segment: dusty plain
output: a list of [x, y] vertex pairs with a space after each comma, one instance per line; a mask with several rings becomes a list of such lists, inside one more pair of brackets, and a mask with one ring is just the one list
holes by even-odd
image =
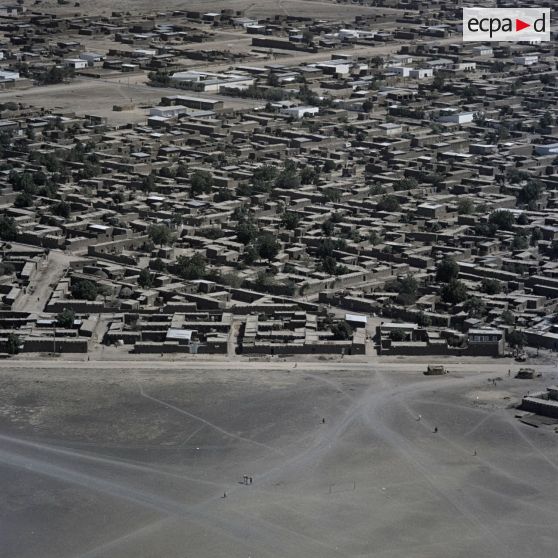
[[[272, 16], [276, 14], [295, 15], [306, 17], [315, 17], [317, 13], [323, 19], [338, 19], [345, 16], [353, 16], [367, 14], [394, 12], [389, 8], [380, 8], [362, 5], [358, 2], [339, 3], [333, 0], [227, 0], [226, 7], [233, 10], [243, 10], [246, 16], [255, 17], [263, 17]], [[56, 0], [46, 0], [41, 3], [42, 8], [63, 14], [81, 13], [85, 12], [89, 15], [104, 14], [109, 14], [115, 11], [134, 14], [143, 13], [150, 10], [162, 12], [168, 10], [197, 10], [207, 12], [223, 10], [223, 0], [167, 0], [155, 2], [147, 0], [120, 0], [116, 3], [110, 0], [97, 0], [93, 2], [81, 2], [79, 7], [75, 7], [71, 4], [60, 6]]]
[[[534, 428], [518, 422], [513, 406], [525, 392], [557, 381], [556, 366], [541, 365], [542, 379], [523, 381], [508, 377], [508, 364], [456, 364], [448, 377], [424, 377], [421, 365], [345, 363], [193, 363], [27, 362], [19, 360], [0, 364], [0, 535], [3, 556], [54, 558], [181, 558], [193, 556], [230, 557], [440, 557], [491, 556], [504, 558], [551, 556], [558, 542], [555, 526], [558, 519], [558, 447], [553, 426]], [[244, 474], [254, 477], [251, 486], [241, 483]]]

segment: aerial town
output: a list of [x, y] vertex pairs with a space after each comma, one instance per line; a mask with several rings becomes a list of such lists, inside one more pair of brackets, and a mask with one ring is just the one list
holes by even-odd
[[[72, 492], [58, 507], [52, 524], [42, 523], [38, 511], [45, 502], [27, 508], [25, 541], [20, 518], [7, 541], [8, 557], [200, 557], [466, 556], [547, 556], [555, 546], [556, 488], [543, 492], [558, 468], [554, 429], [558, 432], [558, 51], [554, 26], [550, 42], [462, 42], [462, 8], [475, 3], [413, 0], [264, 1], [100, 2], [96, 9], [83, 0], [22, 0], [0, 6], [0, 351], [1, 355], [0, 467], [40, 468], [41, 451], [53, 459], [45, 476], [127, 501], [126, 506], [147, 502], [145, 514], [114, 506], [105, 524], [90, 525], [109, 504]], [[326, 443], [353, 444], [367, 435], [366, 420], [380, 441], [360, 458], [372, 459], [388, 440], [417, 465], [426, 480], [400, 493], [405, 472], [380, 471], [375, 503], [363, 503], [364, 464], [354, 462], [350, 477], [335, 480], [327, 469], [301, 480], [305, 468], [344, 458], [327, 454]], [[453, 457], [433, 447], [444, 435], [475, 461], [468, 481], [486, 496], [481, 504], [450, 483], [424, 496]], [[482, 527], [500, 506], [497, 482], [481, 476], [483, 466], [514, 494], [514, 513], [485, 534]], [[186, 500], [178, 504], [170, 487], [182, 461], [219, 495], [188, 486]], [[420, 508], [404, 512], [400, 506], [423, 506], [424, 517], [390, 554], [389, 535]], [[45, 539], [47, 530], [67, 529], [67, 512], [84, 511], [70, 543]], [[503, 453], [496, 455], [495, 441], [478, 425], [494, 416], [500, 421]], [[225, 461], [254, 468], [240, 471], [241, 485], [224, 487]], [[38, 486], [0, 506], [23, 514], [23, 502], [49, 489]], [[375, 510], [374, 528], [357, 515], [375, 505], [392, 510], [389, 526]], [[508, 453], [527, 443], [525, 461], [509, 472]], [[510, 528], [526, 515], [542, 536], [523, 537], [526, 527]], [[185, 529], [192, 554], [182, 544], [178, 519], [208, 530]], [[168, 485], [143, 492], [156, 468]], [[556, 22], [556, 3], [527, 0], [520, 7], [549, 7]], [[329, 517], [322, 499], [348, 499]], [[432, 520], [438, 542], [421, 548]], [[243, 409], [242, 422], [225, 402], [226, 394]], [[201, 450], [221, 444], [226, 439], [226, 457]], [[398, 422], [411, 412], [413, 436]], [[307, 419], [322, 428], [318, 435], [298, 423]], [[520, 6], [513, 0], [482, 4], [502, 8]], [[150, 538], [153, 520], [161, 516], [165, 525]], [[413, 437], [427, 437], [420, 450], [410, 446]], [[268, 510], [264, 490], [279, 500]], [[524, 508], [521, 490], [536, 494]], [[105, 479], [94, 467], [115, 467]], [[85, 454], [92, 443], [106, 452]], [[97, 407], [103, 414], [102, 424], [93, 419]], [[340, 438], [354, 426], [350, 442]], [[175, 447], [194, 452], [184, 458]], [[297, 490], [303, 504], [291, 503]], [[379, 376], [369, 379], [372, 362]]]

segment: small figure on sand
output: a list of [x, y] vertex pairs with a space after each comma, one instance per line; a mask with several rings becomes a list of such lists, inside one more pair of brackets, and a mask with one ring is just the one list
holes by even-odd
[[438, 427], [434, 427], [434, 433], [437, 433], [438, 431]]
[[322, 418], [322, 424], [325, 424], [326, 420], [325, 418]]

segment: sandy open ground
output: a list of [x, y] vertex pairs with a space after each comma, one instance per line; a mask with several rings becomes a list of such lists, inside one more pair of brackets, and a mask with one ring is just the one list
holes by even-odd
[[263, 17], [278, 14], [308, 17], [313, 17], [317, 14], [324, 19], [339, 19], [364, 14], [383, 13], [393, 11], [389, 8], [375, 8], [367, 6], [363, 6], [356, 2], [348, 4], [339, 4], [334, 0], [225, 0], [163, 0], [155, 2], [148, 0], [97, 0], [93, 2], [86, 2], [82, 1], [80, 7], [66, 6], [59, 6], [56, 0], [44, 0], [41, 5], [43, 9], [60, 13], [84, 13], [88, 15], [109, 14], [115, 11], [123, 11], [133, 13], [142, 13], [152, 11], [163, 11], [172, 9], [189, 10], [197, 10], [206, 12], [219, 11], [224, 8], [236, 10], [243, 10], [246, 16], [257, 17]]
[[[70, 558], [299, 557], [449, 557], [490, 556], [502, 558], [552, 556], [558, 543], [557, 436], [550, 426], [536, 429], [518, 422], [511, 407], [524, 392], [556, 381], [555, 367], [543, 367], [544, 378], [525, 382], [507, 377], [507, 365], [456, 365], [450, 377], [424, 377], [420, 366], [373, 366], [357, 363], [270, 364], [152, 363], [112, 363], [27, 362], [22, 360], [0, 363], [0, 537], [3, 555], [13, 557]], [[254, 477], [252, 486], [240, 484], [244, 474]], [[495, 387], [489, 378], [502, 377]]]
[[[104, 117], [114, 124], [145, 123], [149, 112], [148, 107], [158, 105], [164, 95], [183, 95], [224, 100], [226, 108], [249, 108], [260, 105], [261, 101], [228, 97], [212, 94], [206, 94], [169, 88], [151, 87], [142, 83], [135, 83], [134, 75], [129, 79], [124, 76], [120, 78], [105, 79], [85, 78], [77, 78], [68, 83], [0, 93], [0, 102], [15, 101], [59, 111], [72, 112], [80, 116], [87, 115], [94, 115]], [[136, 109], [118, 112], [113, 111], [113, 105], [135, 104]], [[138, 76], [145, 82], [146, 76]]]

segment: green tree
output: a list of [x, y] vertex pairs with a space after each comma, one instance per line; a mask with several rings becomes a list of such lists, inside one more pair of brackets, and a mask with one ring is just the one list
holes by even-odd
[[8, 179], [12, 186], [15, 191], [27, 191], [33, 194], [36, 190], [33, 175], [29, 172], [19, 172], [12, 170], [9, 175]]
[[530, 242], [532, 246], [537, 246], [538, 242], [543, 238], [542, 232], [539, 227], [532, 228]]
[[252, 264], [259, 258], [259, 254], [257, 248], [253, 245], [255, 244], [252, 244], [248, 245], [244, 253], [244, 261], [247, 265], [251, 265]]
[[544, 184], [539, 180], [534, 179], [530, 179], [520, 190], [518, 196], [518, 201], [523, 204], [530, 205], [534, 204], [541, 196], [545, 189]]
[[163, 71], [159, 70], [157, 71], [149, 72], [148, 77], [149, 81], [153, 83], [161, 86], [165, 86], [170, 84], [171, 80], [170, 73]]
[[66, 79], [73, 76], [73, 71], [69, 68], [65, 68], [57, 66], [53, 66], [41, 76], [38, 80], [40, 84], [45, 85], [49, 85], [62, 83]]
[[279, 251], [279, 244], [273, 235], [267, 233], [262, 235], [258, 242], [258, 250], [259, 256], [270, 261], [275, 258]]
[[202, 279], [206, 274], [206, 259], [201, 253], [195, 253], [193, 256], [189, 257], [182, 255], [177, 258], [176, 267], [177, 265], [177, 274], [181, 277], [188, 280], [193, 280]]
[[21, 191], [17, 196], [14, 201], [14, 206], [17, 208], [23, 208], [30, 207], [33, 203], [33, 197], [31, 193], [27, 191]]
[[0, 215], [0, 239], [7, 241], [11, 241], [16, 240], [17, 236], [17, 228], [16, 223], [14, 218], [6, 215]]
[[526, 343], [526, 338], [524, 333], [518, 330], [514, 330], [508, 334], [507, 339], [508, 344], [513, 348], [517, 349], [521, 349]]
[[22, 344], [19, 335], [12, 332], [10, 332], [7, 338], [6, 349], [7, 353], [11, 355], [15, 355], [19, 353]]
[[271, 87], [280, 87], [281, 84], [278, 77], [276, 73], [270, 72], [269, 72], [267, 76], [267, 84]]
[[407, 335], [404, 330], [399, 329], [395, 329], [390, 332], [389, 335], [390, 340], [396, 342], [400, 342], [405, 341]]
[[314, 33], [309, 30], [310, 29], [305, 29], [302, 34], [303, 35], [303, 39], [306, 44], [312, 44], [314, 40]]
[[519, 183], [525, 180], [530, 179], [530, 174], [526, 171], [520, 170], [516, 168], [511, 168], [507, 170], [506, 175], [507, 179], [513, 184]]
[[177, 177], [186, 178], [188, 175], [188, 167], [184, 162], [180, 162], [177, 167], [176, 171], [176, 175]]
[[148, 232], [149, 237], [155, 244], [159, 244], [161, 246], [169, 244], [171, 241], [173, 236], [171, 230], [167, 225], [163, 224], [154, 224], [149, 227]]
[[84, 161], [83, 165], [78, 174], [79, 179], [90, 179], [101, 174], [101, 167], [95, 163], [88, 161]]
[[325, 188], [322, 192], [322, 193], [325, 198], [327, 202], [337, 203], [341, 200], [341, 195], [339, 190], [335, 188]]
[[69, 329], [73, 327], [75, 319], [75, 314], [72, 309], [64, 308], [62, 312], [58, 313], [56, 317], [57, 324], [62, 328]]
[[483, 300], [478, 297], [471, 297], [465, 301], [464, 306], [464, 310], [468, 313], [469, 317], [474, 318], [480, 318], [485, 315], [486, 311], [486, 305]]
[[293, 230], [297, 228], [299, 224], [299, 217], [297, 213], [287, 211], [283, 215], [281, 221], [281, 226], [289, 230]]
[[296, 169], [296, 163], [290, 160], [285, 163], [283, 170], [280, 172], [275, 181], [275, 186], [279, 188], [294, 189], [299, 187], [301, 183], [301, 179]]
[[193, 197], [204, 193], [211, 193], [214, 181], [212, 176], [210, 172], [203, 170], [197, 170], [192, 174], [191, 181], [191, 190]]
[[474, 205], [473, 201], [469, 198], [460, 198], [457, 203], [457, 210], [460, 215], [468, 215], [474, 213]]
[[512, 243], [512, 249], [515, 250], [524, 250], [528, 248], [529, 246], [529, 242], [527, 237], [523, 235], [519, 234], [514, 236]]
[[337, 270], [337, 262], [334, 257], [330, 256], [326, 256], [321, 262], [323, 271], [329, 275], [335, 275]]
[[522, 213], [518, 216], [517, 220], [517, 224], [523, 226], [525, 226], [529, 224], [529, 219], [526, 214], [527, 213]]
[[459, 272], [459, 266], [453, 257], [446, 256], [438, 263], [436, 271], [436, 280], [442, 282], [447, 283], [453, 280], [457, 279]]
[[139, 274], [138, 279], [138, 285], [143, 288], [150, 288], [153, 284], [154, 280], [153, 276], [149, 271], [148, 269], [142, 269]]
[[264, 290], [273, 286], [276, 284], [273, 274], [267, 272], [263, 270], [258, 272], [255, 282], [255, 287]]
[[245, 245], [252, 243], [258, 235], [258, 230], [255, 225], [251, 220], [243, 220], [238, 223], [235, 228], [235, 231], [238, 241]]
[[380, 243], [381, 243], [382, 239], [378, 232], [373, 230], [372, 230], [369, 235], [369, 242], [374, 246]]
[[511, 311], [506, 309], [502, 312], [501, 317], [504, 324], [509, 325], [514, 325], [515, 323], [515, 315]]
[[60, 217], [67, 218], [70, 216], [71, 212], [71, 205], [64, 201], [60, 201], [53, 206], [52, 209], [53, 214], [54, 214]]
[[418, 283], [416, 279], [410, 274], [399, 281], [398, 301], [404, 305], [410, 305], [415, 303], [418, 296]]
[[160, 176], [164, 178], [175, 178], [176, 176], [176, 170], [171, 167], [164, 166], [166, 167], [162, 167], [159, 171], [159, 176]]
[[452, 279], [452, 280], [443, 286], [441, 290], [441, 297], [443, 301], [449, 304], [458, 304], [465, 301], [468, 296], [467, 288], [464, 283], [456, 279]]
[[276, 167], [272, 165], [264, 165], [253, 171], [252, 183], [255, 193], [262, 193], [270, 191], [278, 173], [278, 171]]
[[331, 326], [331, 330], [335, 339], [340, 340], [347, 340], [352, 338], [353, 331], [350, 325], [344, 320], [340, 320]]
[[241, 277], [236, 273], [232, 272], [227, 272], [229, 273], [224, 273], [220, 275], [220, 279], [223, 284], [230, 286], [234, 288], [238, 288], [242, 286], [243, 281]]
[[167, 268], [166, 264], [159, 258], [157, 258], [151, 262], [150, 263], [150, 268], [156, 271], [162, 272], [166, 271]]
[[555, 121], [555, 120], [551, 113], [547, 110], [541, 117], [539, 121], [539, 123], [540, 127], [545, 128], [554, 125]]
[[141, 190], [146, 193], [152, 192], [154, 188], [156, 183], [154, 174], [150, 174], [142, 178], [141, 185]]
[[400, 180], [394, 184], [395, 190], [400, 191], [413, 189], [417, 188], [419, 184], [415, 177], [407, 177]]
[[421, 327], [426, 328], [431, 326], [432, 324], [432, 318], [423, 312], [420, 312], [420, 313], [417, 318], [417, 324]]
[[373, 109], [374, 105], [372, 101], [369, 99], [365, 99], [363, 103], [362, 104], [362, 108], [364, 112], [369, 112]]
[[398, 293], [397, 300], [400, 304], [407, 306], [415, 303], [418, 296], [418, 281], [410, 274], [404, 277], [387, 283], [385, 288]]
[[462, 96], [469, 102], [478, 97], [479, 96], [479, 92], [478, 88], [473, 85], [469, 84], [462, 90]]
[[435, 90], [439, 91], [443, 91], [445, 88], [445, 80], [443, 76], [439, 73], [437, 73], [434, 78], [432, 84], [432, 88]]
[[90, 280], [86, 279], [80, 279], [73, 282], [71, 289], [72, 295], [75, 299], [93, 301], [97, 298], [98, 293], [98, 289], [97, 285]]
[[490, 294], [488, 295], [493, 295], [501, 293], [502, 289], [502, 285], [500, 281], [494, 279], [488, 278], [484, 278], [481, 283], [481, 290], [485, 293]]
[[396, 212], [400, 210], [400, 205], [396, 197], [392, 195], [384, 195], [379, 201], [376, 208], [380, 211], [390, 212], [391, 213]]
[[323, 232], [326, 236], [330, 236], [333, 234], [335, 225], [334, 221], [330, 218], [324, 222], [322, 223], [321, 228]]
[[301, 169], [300, 174], [300, 178], [301, 184], [313, 184], [316, 179], [319, 176], [314, 167], [306, 166]]
[[488, 220], [490, 225], [494, 225], [498, 229], [509, 231], [511, 231], [515, 223], [515, 218], [512, 212], [508, 210], [496, 210], [491, 213]]
[[331, 173], [332, 171], [336, 169], [336, 164], [333, 160], [329, 159], [327, 159], [324, 164], [323, 167], [323, 172], [327, 173]]
[[373, 196], [385, 194], [385, 190], [383, 186], [380, 184], [376, 183], [370, 186], [369, 194]]

